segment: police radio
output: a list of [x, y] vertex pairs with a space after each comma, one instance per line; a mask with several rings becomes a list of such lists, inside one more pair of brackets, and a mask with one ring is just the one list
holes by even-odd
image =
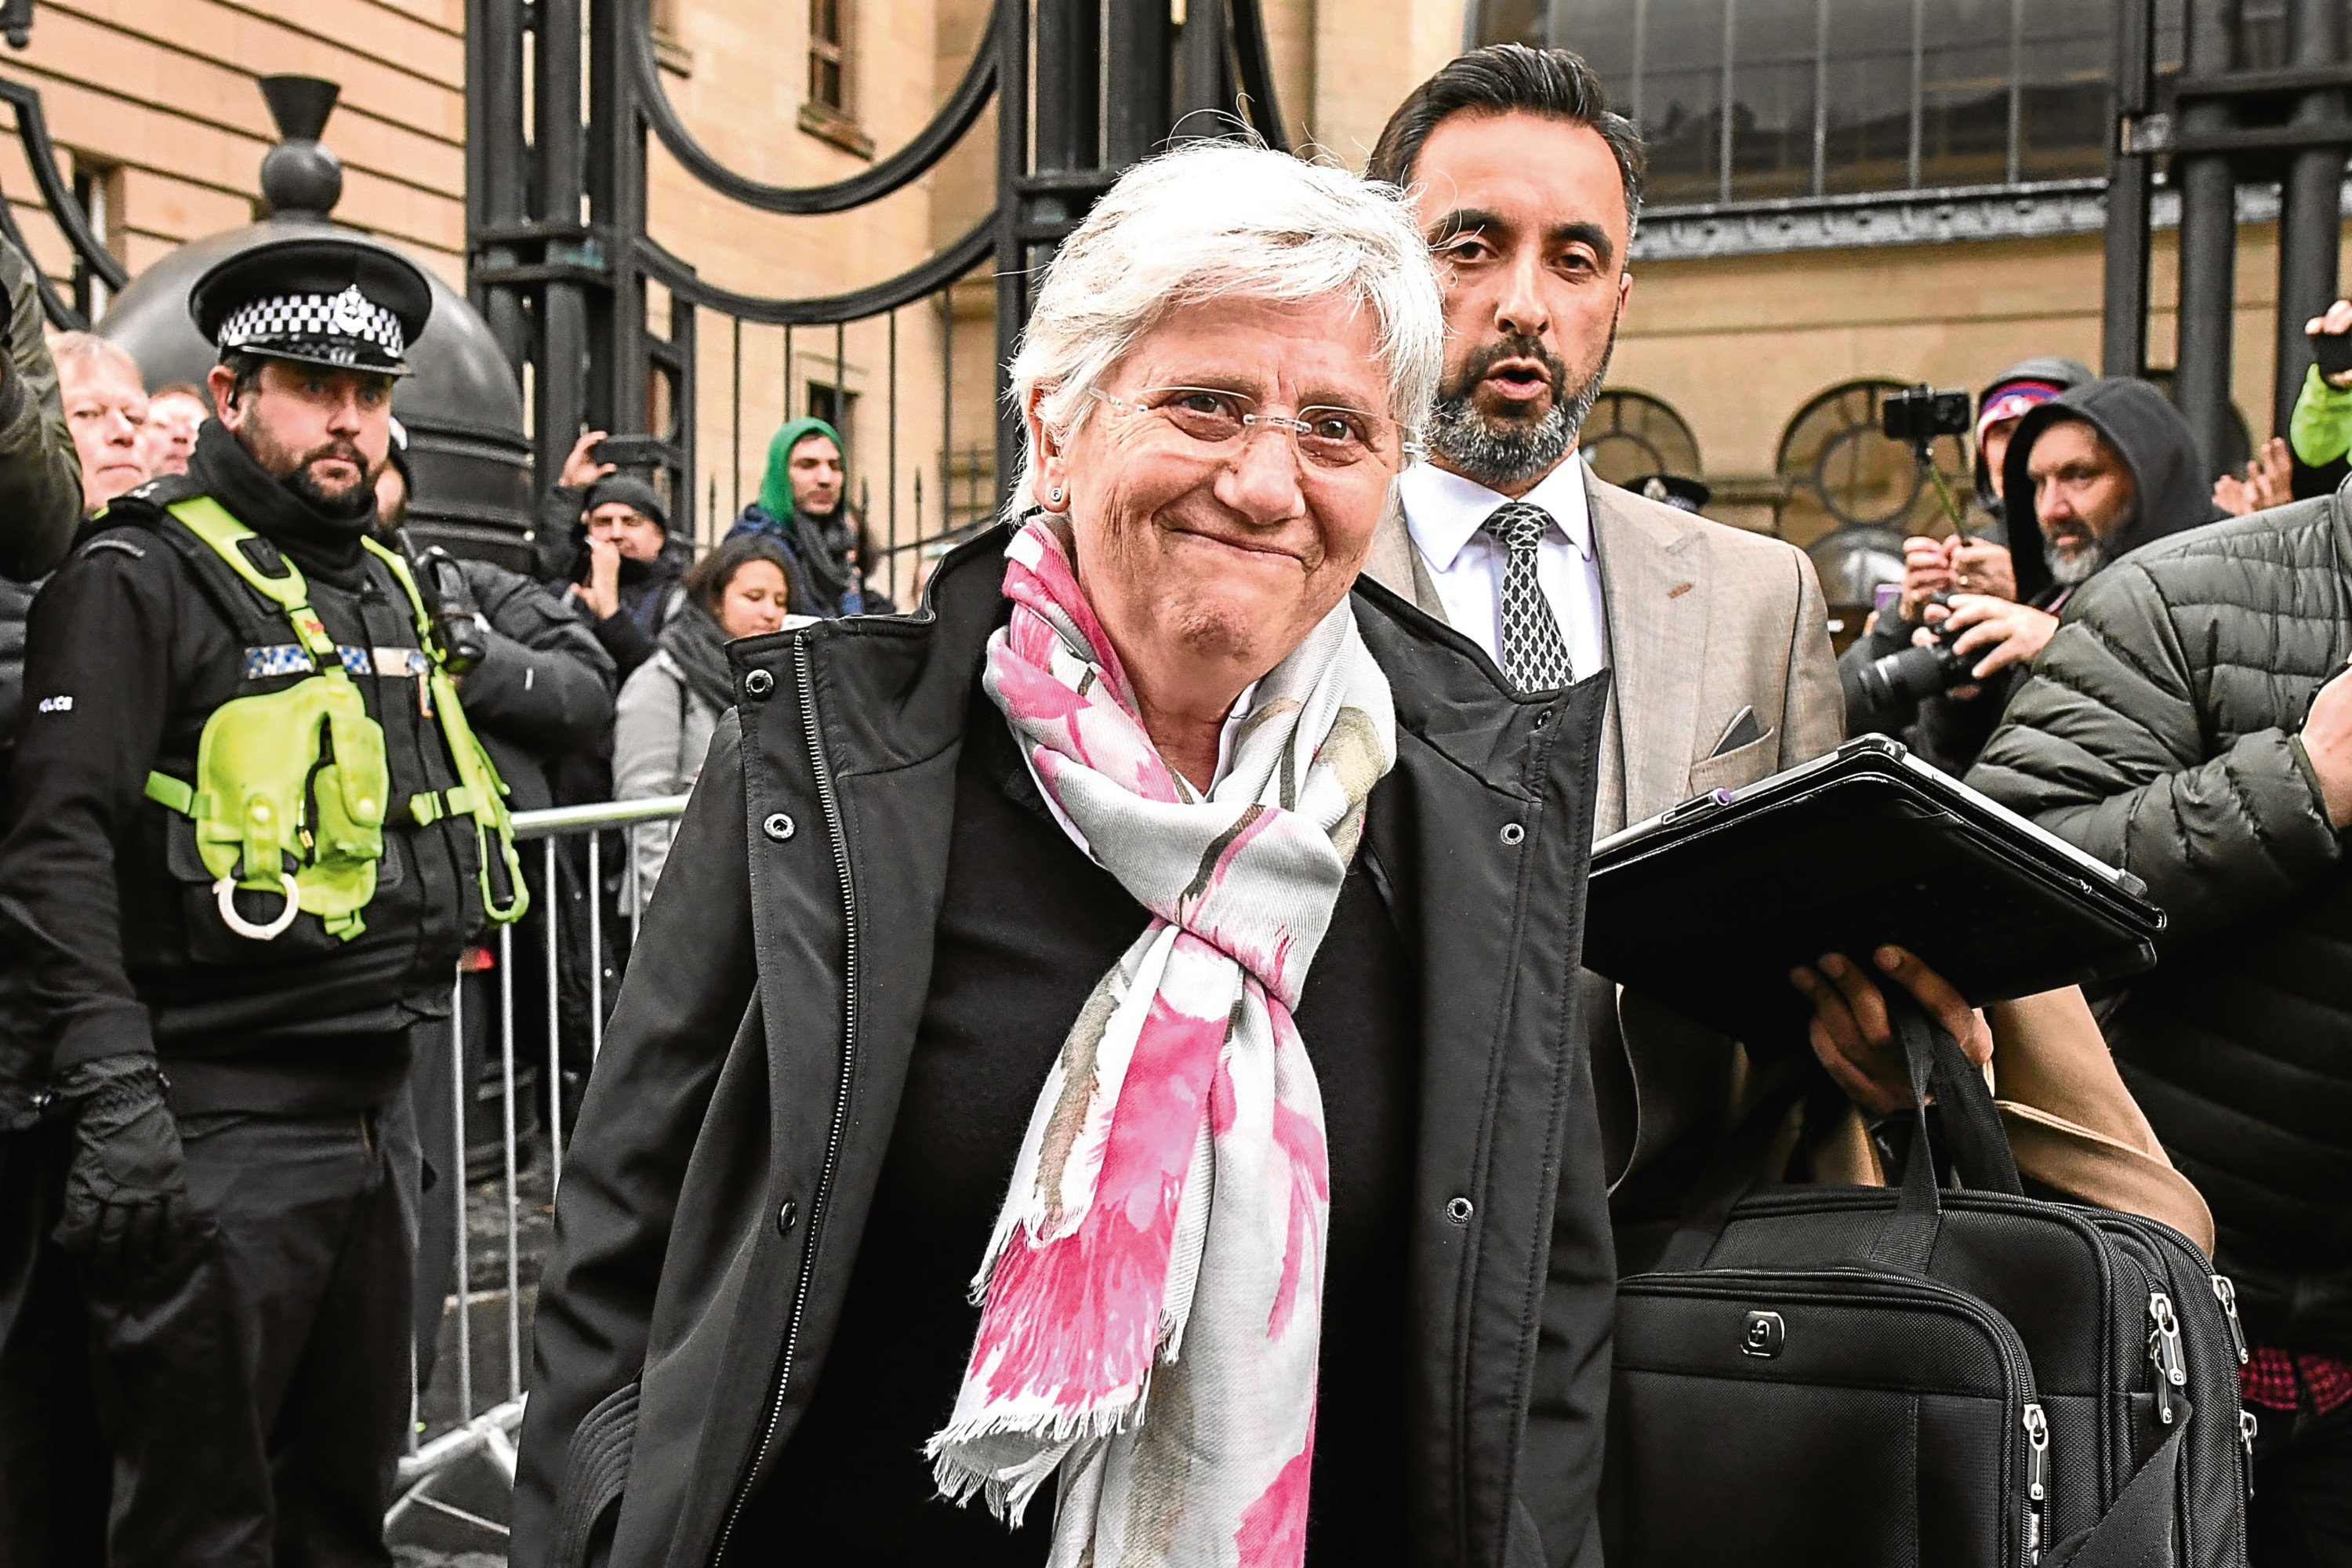
[[407, 529], [396, 530], [395, 537], [429, 617], [444, 666], [454, 676], [462, 677], [481, 662], [488, 652], [490, 627], [473, 595], [457, 562], [440, 545], [419, 547]]

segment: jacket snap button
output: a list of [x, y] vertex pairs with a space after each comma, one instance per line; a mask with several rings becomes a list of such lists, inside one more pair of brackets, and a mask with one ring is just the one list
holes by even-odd
[[772, 840], [781, 843], [792, 838], [796, 831], [796, 826], [792, 816], [782, 812], [769, 815], [763, 821], [762, 831]]
[[777, 1227], [780, 1235], [788, 1235], [797, 1223], [798, 1208], [795, 1201], [788, 1200], [782, 1205], [777, 1217]]
[[1506, 847], [1515, 847], [1522, 843], [1526, 836], [1524, 826], [1517, 823], [1508, 823], [1500, 829], [1500, 840]]
[[1472, 1218], [1475, 1211], [1472, 1202], [1465, 1196], [1458, 1195], [1447, 1201], [1444, 1211], [1445, 1216], [1449, 1222], [1458, 1226], [1466, 1226]]
[[763, 699], [770, 695], [774, 687], [774, 679], [772, 673], [764, 669], [755, 668], [748, 673], [744, 679], [744, 689], [749, 696], [756, 700]]

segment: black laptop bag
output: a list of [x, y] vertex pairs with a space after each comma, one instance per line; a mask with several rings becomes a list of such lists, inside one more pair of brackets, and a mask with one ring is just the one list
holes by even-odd
[[[1909, 1008], [1897, 1011], [1915, 1092], [1913, 1131], [1900, 1189], [1789, 1184], [1742, 1196], [1770, 1142], [1753, 1116], [1708, 1173], [1659, 1267], [1621, 1282], [1601, 1515], [1611, 1568], [1764, 1564], [2234, 1568], [2243, 1563], [2252, 1422], [2241, 1420], [2237, 1373], [2245, 1354], [2230, 1289], [2193, 1243], [2158, 1222], [2025, 1196], [1984, 1079], [1948, 1037]], [[1940, 1189], [1929, 1138], [1931, 1089], [1937, 1138], [1968, 1190]]]

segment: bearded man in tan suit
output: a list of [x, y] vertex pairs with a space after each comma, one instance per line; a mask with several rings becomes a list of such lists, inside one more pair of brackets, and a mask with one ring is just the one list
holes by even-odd
[[[1506, 44], [1460, 57], [1415, 90], [1387, 124], [1367, 174], [1406, 187], [1447, 289], [1446, 376], [1430, 427], [1430, 458], [1404, 474], [1365, 572], [1483, 646], [1516, 686], [1538, 690], [1609, 669], [1613, 679], [1595, 830], [1603, 837], [1702, 792], [1748, 784], [1828, 752], [1843, 740], [1843, 701], [1827, 632], [1826, 605], [1808, 559], [1795, 548], [1630, 494], [1594, 478], [1578, 455], [1577, 431], [1601, 389], [1632, 279], [1626, 268], [1644, 153], [1633, 124], [1607, 110], [1600, 84], [1576, 55]], [[1733, 1043], [1587, 973], [1586, 1019], [1624, 1266], [1639, 1263], [1626, 1223], [1673, 1212], [1690, 1176], [1727, 1126], [1739, 1068]]]

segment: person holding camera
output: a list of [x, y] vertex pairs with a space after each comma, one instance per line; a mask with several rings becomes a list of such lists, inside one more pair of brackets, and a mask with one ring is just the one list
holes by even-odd
[[410, 1305], [420, 1178], [406, 1084], [416, 1033], [447, 1013], [457, 953], [486, 921], [512, 921], [525, 904], [500, 782], [474, 734], [406, 564], [369, 537], [394, 382], [432, 308], [425, 274], [384, 247], [324, 235], [265, 243], [219, 262], [194, 284], [190, 313], [221, 356], [190, 470], [116, 499], [39, 595], [29, 625], [25, 717], [0, 866], [0, 1530], [10, 1562], [377, 1562], [410, 1404]]
[[1986, 386], [1979, 399], [1974, 428], [1974, 499], [1981, 524], [1940, 539], [1919, 534], [1905, 541], [1905, 572], [1895, 613], [1877, 613], [1839, 661], [1849, 735], [1874, 732], [1894, 735], [1935, 764], [1955, 773], [1964, 771], [1986, 731], [1978, 709], [1945, 694], [1922, 659], [1903, 658], [1925, 626], [1930, 605], [1947, 605], [1953, 593], [1977, 594], [2011, 601], [2017, 597], [2015, 572], [2006, 538], [2003, 466], [2010, 443], [2025, 414], [2095, 378], [2087, 368], [2071, 360], [2038, 357], [2012, 365]]
[[542, 497], [538, 538], [541, 579], [569, 595], [590, 621], [623, 681], [654, 654], [662, 626], [682, 600], [681, 585], [693, 559], [690, 542], [670, 539], [668, 506], [652, 483], [619, 469], [600, 456], [609, 433], [590, 429], [574, 443], [557, 480]]
[[2037, 403], [2020, 418], [2002, 455], [2010, 548], [2008, 582], [1954, 582], [1922, 597], [1907, 647], [1880, 653], [1879, 644], [1859, 643], [1840, 662], [1851, 730], [1899, 732], [1927, 760], [1957, 775], [1971, 765], [2000, 721], [2015, 687], [2058, 625], [2058, 613], [2080, 584], [2108, 562], [2138, 545], [2225, 515], [2212, 501], [2187, 422], [2158, 390], [2137, 379], [2102, 378]]

